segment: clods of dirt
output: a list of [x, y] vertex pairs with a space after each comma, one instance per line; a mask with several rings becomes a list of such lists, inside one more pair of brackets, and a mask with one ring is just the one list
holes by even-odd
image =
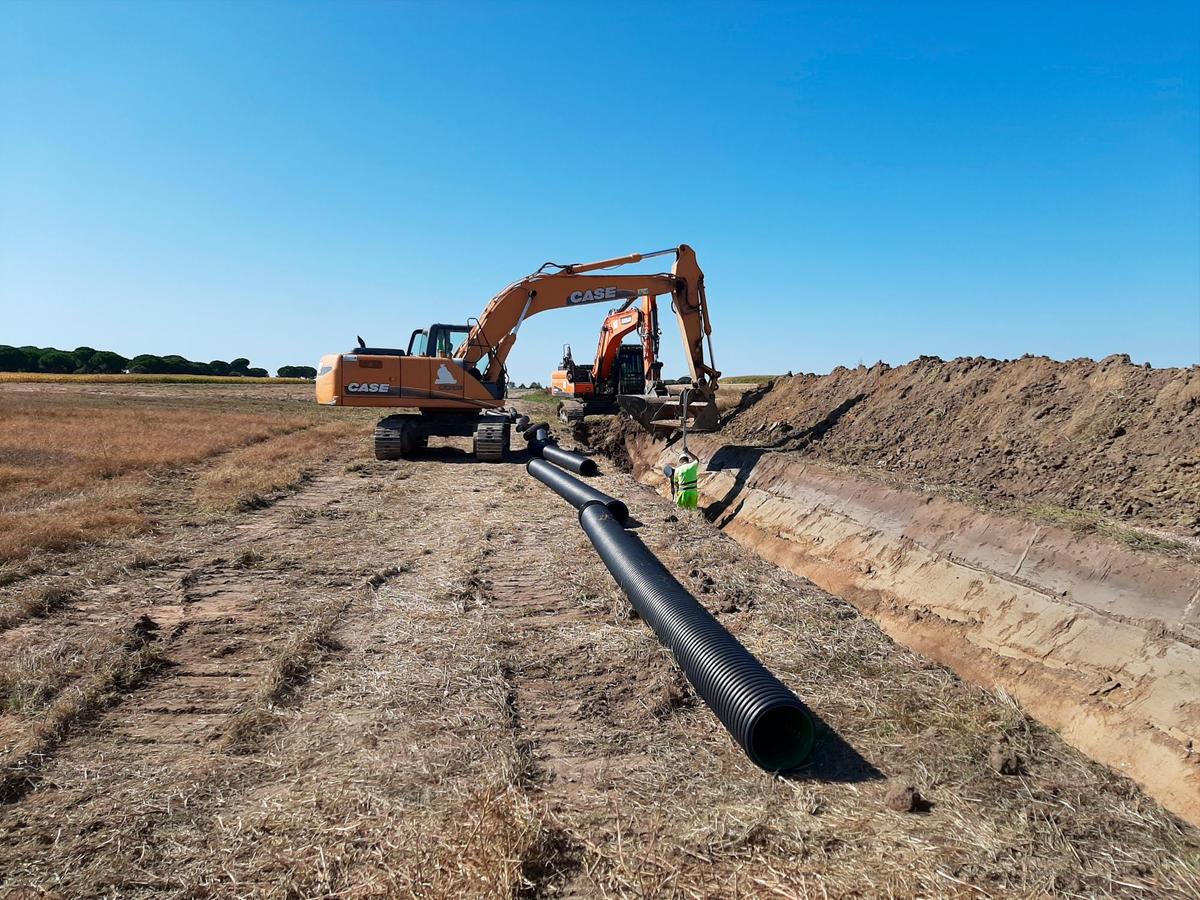
[[130, 642], [135, 645], [145, 644], [157, 639], [160, 628], [159, 624], [148, 615], [142, 614], [133, 624], [130, 628]]
[[1021, 758], [1010, 746], [1003, 742], [996, 742], [990, 747], [988, 765], [995, 773], [1006, 776], [1015, 776], [1023, 773], [1023, 762]]
[[885, 805], [890, 809], [897, 812], [908, 813], [927, 812], [931, 805], [912, 784], [904, 783], [899, 783], [890, 787], [885, 795], [884, 800]]

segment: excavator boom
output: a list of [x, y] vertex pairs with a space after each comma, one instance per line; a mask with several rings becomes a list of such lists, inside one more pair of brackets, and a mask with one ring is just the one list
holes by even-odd
[[[485, 381], [493, 381], [500, 377], [521, 325], [529, 317], [548, 310], [599, 303], [623, 302], [670, 295], [684, 342], [689, 373], [700, 396], [715, 395], [719, 373], [711, 364], [711, 345], [705, 355], [705, 341], [711, 331], [704, 293], [703, 276], [693, 251], [688, 245], [681, 245], [675, 249], [676, 258], [670, 273], [646, 275], [582, 274], [630, 264], [671, 251], [658, 251], [652, 254], [634, 254], [593, 263], [558, 266], [549, 263], [536, 273], [507, 287], [492, 299], [455, 355], [467, 364], [476, 365], [486, 359]], [[552, 265], [557, 271], [546, 272]]]

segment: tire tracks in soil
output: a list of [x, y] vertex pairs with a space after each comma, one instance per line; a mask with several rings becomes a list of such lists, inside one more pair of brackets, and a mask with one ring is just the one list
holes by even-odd
[[[273, 505], [255, 513], [201, 549], [184, 554], [186, 561], [109, 586], [80, 599], [63, 616], [28, 623], [10, 631], [6, 638], [20, 638], [26, 629], [37, 629], [38, 642], [114, 629], [141, 619], [143, 631], [154, 631], [161, 663], [156, 675], [58, 746], [57, 753], [38, 759], [30, 790], [22, 791], [16, 802], [0, 808], [5, 843], [18, 846], [24, 833], [57, 834], [56, 840], [81, 840], [80, 852], [97, 845], [92, 831], [103, 832], [104, 824], [145, 806], [147, 794], [159, 791], [155, 804], [168, 811], [179, 797], [178, 786], [193, 784], [221, 768], [223, 728], [238, 711], [254, 704], [280, 645], [280, 637], [294, 631], [323, 604], [347, 604], [361, 589], [362, 571], [354, 561], [314, 569], [295, 562], [308, 539], [304, 533], [312, 518], [337, 519], [349, 500], [370, 490], [367, 480], [325, 471]], [[0, 741], [29, 721], [6, 715], [0, 718]], [[67, 809], [75, 835], [63, 835], [53, 822]], [[328, 596], [312, 597], [313, 580], [326, 583]]]

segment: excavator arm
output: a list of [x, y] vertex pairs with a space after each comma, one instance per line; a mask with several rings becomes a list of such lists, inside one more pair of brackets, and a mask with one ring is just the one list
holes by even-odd
[[[484, 380], [495, 383], [503, 377], [505, 362], [523, 322], [531, 316], [545, 311], [595, 303], [634, 302], [641, 299], [670, 295], [685, 347], [689, 372], [698, 392], [706, 398], [715, 396], [720, 373], [711, 365], [712, 353], [709, 340], [707, 357], [704, 350], [711, 331], [704, 291], [703, 276], [693, 250], [686, 244], [673, 249], [614, 258], [591, 263], [560, 266], [548, 263], [537, 272], [511, 285], [492, 298], [467, 338], [454, 354], [467, 365], [476, 367], [486, 356], [487, 364]], [[600, 270], [612, 269], [671, 253], [676, 257], [670, 273], [643, 275], [590, 274]]]
[[[639, 328], [646, 317], [642, 309], [631, 308], [619, 310], [608, 315], [603, 325], [592, 370], [593, 378], [598, 380], [609, 378], [622, 341], [629, 333]], [[646, 297], [644, 302], [648, 307], [656, 302], [653, 297]]]

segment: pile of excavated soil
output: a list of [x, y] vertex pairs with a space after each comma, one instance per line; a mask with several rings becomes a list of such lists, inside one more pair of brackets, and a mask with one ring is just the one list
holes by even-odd
[[828, 375], [787, 376], [748, 396], [726, 422], [721, 435], [753, 445], [800, 452], [834, 463], [875, 468], [922, 487], [955, 487], [980, 497], [1047, 507], [1048, 511], [1095, 513], [1133, 524], [1167, 529], [1182, 535], [1200, 535], [1200, 367], [1156, 369], [1132, 364], [1127, 355], [1113, 355], [1098, 362], [1084, 358], [1061, 363], [1041, 356], [1004, 361], [982, 358], [939, 359], [925, 356], [895, 369], [883, 363], [851, 370], [840, 367]]

